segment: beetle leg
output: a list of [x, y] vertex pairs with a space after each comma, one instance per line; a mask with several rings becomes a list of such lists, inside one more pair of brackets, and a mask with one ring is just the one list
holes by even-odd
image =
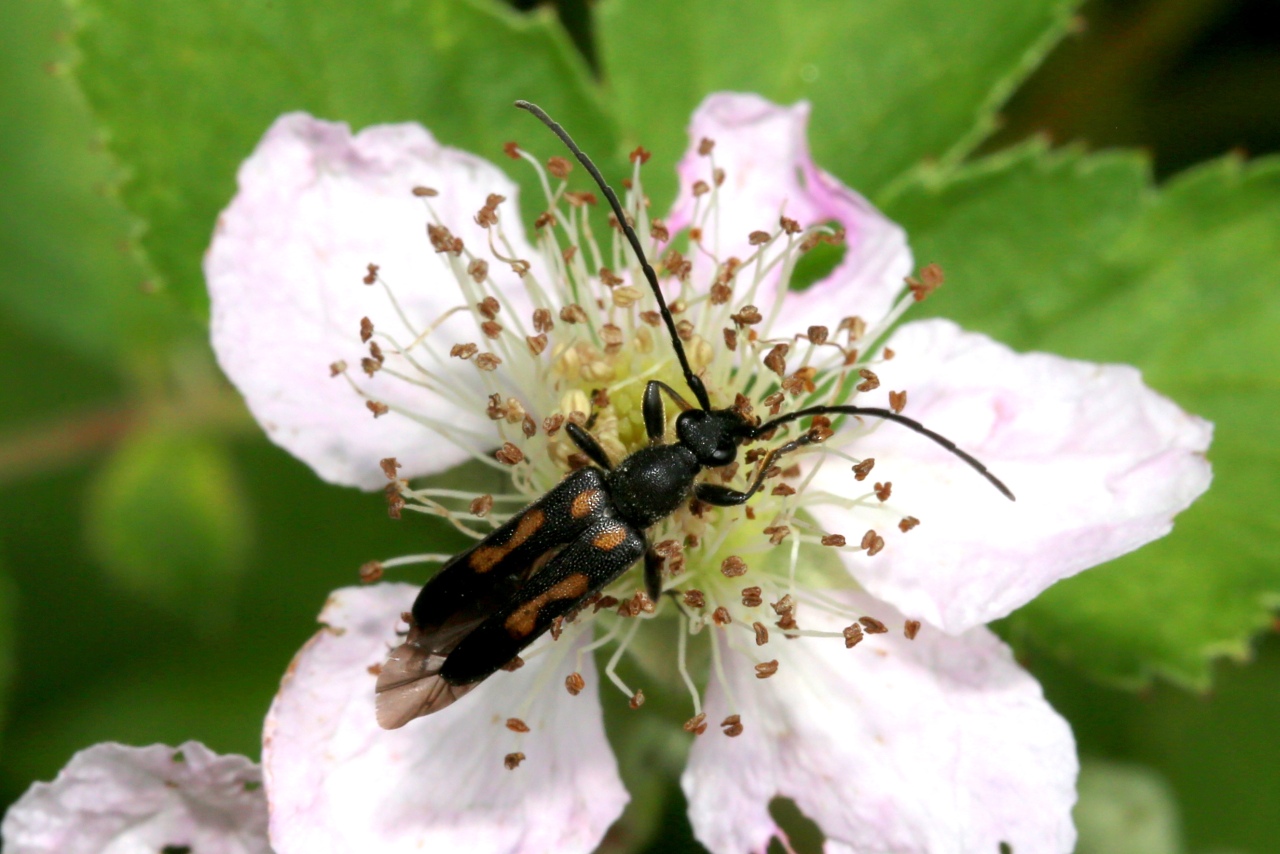
[[566, 432], [574, 443], [597, 465], [606, 470], [612, 470], [612, 464], [604, 450], [590, 433], [573, 422], [568, 422], [565, 427]]

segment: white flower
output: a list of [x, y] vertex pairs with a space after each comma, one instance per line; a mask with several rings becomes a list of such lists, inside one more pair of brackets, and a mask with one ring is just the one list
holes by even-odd
[[219, 756], [198, 742], [187, 742], [175, 748], [160, 744], [138, 748], [112, 743], [97, 744], [76, 754], [52, 783], [35, 783], [6, 813], [3, 824], [3, 850], [12, 854], [123, 854], [130, 852], [197, 852], [201, 854], [271, 854], [267, 838], [267, 812], [260, 769], [244, 756]]
[[[762, 851], [778, 831], [766, 808], [775, 795], [791, 797], [841, 851], [1070, 851], [1076, 760], [1070, 731], [984, 623], [1007, 614], [1056, 581], [1157, 538], [1208, 484], [1210, 427], [1144, 387], [1136, 370], [1015, 352], [941, 320], [893, 324], [941, 279], [932, 265], [902, 286], [914, 266], [901, 229], [810, 161], [804, 134], [808, 107], [782, 108], [750, 95], [712, 95], [694, 115], [679, 199], [665, 225], [644, 213], [637, 151], [626, 206], [660, 272], [691, 362], [717, 405], [777, 414], [826, 403], [902, 409], [988, 464], [1019, 496], [1013, 504], [947, 450], [900, 425], [845, 417], [826, 441], [779, 463], [779, 473], [744, 508], [683, 508], [648, 533], [666, 558], [665, 595], [657, 605], [638, 595], [638, 572], [621, 577], [599, 602], [525, 652], [526, 667], [491, 677], [457, 704], [393, 732], [376, 726], [372, 684], [415, 589], [399, 584], [337, 591], [320, 617], [325, 626], [293, 663], [268, 718], [264, 752], [273, 844], [279, 852], [366, 850], [591, 851], [627, 801], [600, 719], [591, 649], [620, 638], [605, 675], [639, 704], [644, 697], [615, 673], [617, 658], [648, 633], [674, 632], [696, 740], [683, 781], [697, 838], [715, 852]], [[539, 169], [548, 205], [531, 247], [520, 234], [515, 185], [488, 163], [438, 144], [418, 126], [375, 127], [359, 133], [298, 114], [281, 117], [240, 172], [240, 192], [221, 218], [206, 262], [217, 356], [270, 436], [333, 482], [387, 489], [391, 508], [435, 514], [480, 538], [582, 462], [562, 430], [567, 419], [583, 422], [615, 461], [646, 443], [639, 396], [650, 378], [688, 392], [642, 276], [619, 238], [599, 246], [586, 224], [591, 189], [568, 193], [559, 157]], [[511, 475], [507, 494], [413, 487], [407, 480], [471, 458]], [[830, 275], [801, 293], [789, 288], [798, 259], [824, 241], [847, 247]], [[742, 448], [738, 465], [703, 476], [745, 489], [761, 451], [800, 434], [788, 426], [771, 440]], [[711, 651], [706, 674], [689, 664], [693, 647]], [[381, 562], [379, 568], [448, 556], [424, 555]]]

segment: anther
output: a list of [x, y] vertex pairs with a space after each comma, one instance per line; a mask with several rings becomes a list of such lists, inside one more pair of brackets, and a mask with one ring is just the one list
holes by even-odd
[[639, 318], [646, 324], [655, 328], [662, 324], [662, 318], [660, 313], [656, 311], [645, 311], [640, 313]]
[[702, 609], [705, 605], [705, 594], [699, 589], [691, 588], [683, 592], [683, 602], [687, 607], [695, 609]]
[[794, 488], [787, 484], [780, 484], [772, 488], [771, 494], [775, 496], [788, 497], [793, 495], [797, 492]]
[[768, 535], [771, 545], [778, 546], [791, 533], [791, 529], [785, 525], [780, 525], [776, 526], [770, 526], [763, 529], [764, 534]]
[[573, 672], [566, 677], [565, 682], [566, 689], [570, 695], [577, 696], [585, 687], [585, 681], [581, 675], [577, 672]]
[[545, 349], [549, 340], [545, 333], [540, 333], [533, 336], [526, 336], [526, 342], [533, 356], [539, 356]]
[[491, 339], [497, 339], [503, 330], [502, 325], [494, 321], [486, 320], [480, 324], [481, 330], [485, 336]]
[[543, 419], [542, 426], [543, 430], [548, 436], [552, 436], [559, 431], [565, 420], [565, 416], [559, 413], [555, 413]]
[[706, 713], [700, 713], [686, 721], [683, 725], [684, 730], [695, 735], [701, 735], [707, 730]]
[[501, 448], [495, 452], [494, 456], [498, 461], [510, 466], [514, 466], [524, 460], [524, 453], [516, 446], [509, 442], [505, 442]]
[[533, 315], [533, 325], [536, 332], [543, 333], [551, 331], [554, 327], [554, 322], [551, 311], [546, 308], [539, 308], [534, 310]]
[[360, 325], [360, 337], [362, 343], [368, 342], [371, 338], [373, 334], [374, 328], [373, 324], [367, 316], [361, 318]]
[[727, 607], [721, 606], [715, 609], [713, 613], [713, 620], [714, 624], [721, 627], [729, 624], [733, 621]]
[[385, 495], [389, 517], [394, 520], [399, 520], [401, 517], [401, 512], [406, 503], [398, 490], [397, 484], [391, 482], [385, 489]]
[[637, 146], [629, 155], [629, 159], [633, 164], [638, 162], [641, 166], [647, 163], [651, 156], [651, 152], [645, 149], [641, 146]]
[[892, 360], [896, 355], [896, 351], [889, 347], [885, 347], [882, 351], [882, 358], [886, 361]]
[[757, 307], [753, 305], [746, 305], [738, 312], [729, 317], [739, 326], [750, 326], [762, 322], [763, 318]]
[[816, 345], [820, 345], [826, 342], [829, 335], [829, 331], [827, 327], [818, 325], [808, 327], [807, 336], [811, 343]]
[[726, 326], [723, 330], [723, 336], [726, 347], [731, 351], [736, 351], [737, 347], [737, 332], [733, 329]]
[[770, 236], [767, 232], [758, 230], [751, 232], [748, 236], [749, 245], [755, 246], [762, 245], [769, 242]]
[[738, 737], [743, 731], [743, 726], [739, 715], [734, 714], [725, 718], [720, 725], [724, 734], [729, 737]]
[[499, 312], [501, 306], [497, 299], [491, 296], [486, 296], [476, 307], [478, 312], [484, 317], [489, 320], [494, 320]]
[[570, 161], [565, 158], [558, 156], [553, 156], [547, 159], [547, 169], [550, 174], [562, 180], [566, 178], [571, 172], [573, 167]]
[[878, 500], [883, 503], [888, 500], [891, 495], [892, 489], [892, 482], [886, 482], [883, 483], [877, 482], [874, 488], [874, 492]]
[[334, 362], [329, 365], [330, 373], [331, 378], [336, 377], [346, 372], [348, 367], [345, 361], [340, 360]]
[[874, 467], [875, 463], [874, 458], [868, 457], [852, 467], [856, 481], [864, 481]]
[[868, 556], [873, 556], [881, 551], [885, 544], [885, 540], [872, 529], [866, 532], [861, 541], [861, 548], [865, 550]]
[[593, 613], [597, 613], [603, 609], [610, 609], [618, 605], [619, 601], [615, 596], [606, 595], [599, 598], [593, 605]]
[[366, 406], [373, 414], [375, 418], [381, 417], [389, 412], [389, 408], [386, 404], [376, 401], [370, 400], [366, 402]]
[[919, 278], [910, 276], [905, 279], [915, 301], [922, 301], [931, 293], [943, 284], [944, 276], [941, 267], [935, 263], [931, 263], [920, 270]]
[[469, 506], [470, 513], [478, 518], [482, 518], [488, 515], [494, 504], [493, 496], [489, 494], [483, 494], [472, 500]]
[[904, 621], [904, 636], [909, 640], [914, 640], [918, 633], [921, 627], [921, 622], [918, 620], [909, 620]]
[[550, 634], [553, 641], [558, 641], [562, 634], [565, 620], [564, 616], [557, 616], [552, 621], [550, 628]]
[[726, 174], [723, 168], [715, 168], [712, 173], [714, 182], [717, 187], [721, 186], [724, 182]]
[[366, 584], [376, 582], [382, 578], [384, 570], [383, 564], [380, 561], [375, 560], [364, 563], [359, 569], [359, 577], [362, 583]]
[[713, 150], [715, 146], [714, 140], [704, 137], [699, 142], [697, 150], [699, 155], [704, 156], [708, 156]]
[[788, 217], [782, 216], [778, 220], [783, 231], [789, 235], [798, 234], [802, 229], [798, 221]]
[[920, 520], [913, 516], [907, 516], [901, 520], [898, 524], [899, 529], [904, 533], [908, 532], [920, 524]]
[[450, 350], [450, 356], [466, 360], [472, 358], [478, 351], [478, 346], [473, 343], [465, 343], [463, 344], [453, 344]]
[[775, 612], [780, 615], [788, 615], [794, 612], [795, 604], [791, 594], [786, 594], [777, 602], [770, 604]]
[[524, 661], [518, 654], [505, 664], [501, 666], [502, 671], [513, 672], [524, 666]]
[[374, 376], [381, 367], [381, 364], [375, 359], [367, 357], [361, 359], [361, 369], [370, 377]]
[[375, 663], [368, 666], [365, 670], [372, 676], [380, 676], [382, 669], [382, 663]]
[[580, 305], [572, 303], [561, 308], [559, 315], [561, 320], [570, 324], [587, 322], [588, 318], [586, 312]]
[[770, 677], [777, 672], [780, 663], [776, 660], [759, 663], [754, 666], [757, 679], [765, 679]]
[[526, 733], [530, 731], [530, 727], [525, 722], [520, 719], [515, 717], [507, 718], [506, 724], [506, 728], [514, 732], [521, 733]]
[[857, 373], [865, 380], [856, 386], [857, 390], [861, 392], [867, 392], [875, 389], [879, 387], [880, 383], [878, 376], [870, 370], [862, 367]]
[[640, 301], [646, 295], [637, 288], [632, 286], [625, 286], [613, 289], [611, 293], [613, 304], [620, 308], [626, 308]]
[[757, 621], [752, 624], [755, 635], [755, 641], [758, 646], [765, 645], [769, 639], [769, 635], [767, 627], [762, 623]]
[[438, 196], [438, 191], [432, 188], [424, 186], [415, 186], [412, 190], [412, 194], [417, 197], [433, 197]]
[[846, 648], [853, 648], [863, 640], [864, 634], [861, 626], [856, 623], [843, 629], [843, 634]]
[[862, 616], [857, 619], [867, 634], [878, 634], [888, 632], [888, 629], [883, 623], [876, 619], [868, 616]]
[[372, 285], [377, 282], [379, 269], [379, 265], [371, 263], [367, 265], [367, 271], [362, 280], [366, 285]]
[[744, 588], [741, 592], [741, 598], [742, 604], [746, 607], [758, 607], [763, 603], [762, 594], [762, 588], [758, 586]]
[[628, 705], [633, 710], [639, 709], [645, 703], [645, 698], [642, 690], [637, 690], [629, 700]]
[[890, 409], [896, 413], [901, 413], [905, 408], [907, 401], [907, 392], [905, 391], [890, 391], [889, 394]]
[[514, 770], [526, 759], [525, 754], [519, 751], [507, 754], [504, 758], [504, 765], [507, 770]]
[[388, 457], [380, 460], [379, 465], [384, 474], [388, 479], [393, 481], [397, 479], [397, 472], [402, 466], [395, 457]]
[[637, 591], [632, 598], [631, 602], [633, 615], [637, 615], [642, 612], [645, 613], [654, 613], [656, 609], [656, 605], [650, 598], [645, 591]]
[[785, 372], [786, 366], [785, 358], [789, 350], [789, 344], [781, 343], [774, 346], [766, 356], [763, 361], [766, 367], [775, 372], [778, 376], [782, 376]]
[[489, 419], [495, 421], [502, 420], [506, 418], [509, 412], [509, 403], [504, 401], [499, 393], [492, 393], [487, 399], [486, 414]]
[[835, 534], [824, 535], [821, 539], [822, 546], [841, 547], [846, 546], [846, 539], [843, 535]]
[[484, 352], [477, 355], [474, 363], [479, 370], [486, 371], [494, 371], [502, 361], [500, 357], [490, 352]]
[[692, 186], [692, 193], [695, 198], [705, 195], [710, 192], [710, 186], [704, 180], [697, 180]]
[[604, 285], [611, 288], [624, 284], [625, 280], [616, 274], [609, 268], [605, 267], [601, 267], [598, 274], [601, 281]]
[[532, 438], [537, 432], [537, 423], [531, 414], [525, 413], [521, 421], [521, 428], [522, 432], [526, 438]]
[[658, 242], [667, 242], [670, 238], [670, 232], [663, 220], [655, 218], [650, 220], [650, 233], [653, 239]]
[[728, 578], [740, 577], [746, 573], [748, 569], [747, 565], [743, 559], [735, 555], [732, 555], [723, 560], [720, 570], [723, 575]]

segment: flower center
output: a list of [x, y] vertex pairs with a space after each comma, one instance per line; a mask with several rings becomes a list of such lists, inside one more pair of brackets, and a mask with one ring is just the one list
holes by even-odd
[[[445, 318], [415, 327], [399, 306], [393, 288], [372, 264], [365, 282], [385, 287], [393, 309], [413, 336], [407, 340], [385, 335], [366, 317], [360, 327], [371, 353], [360, 365], [367, 375], [387, 371], [486, 416], [494, 423], [501, 446], [496, 452], [475, 447], [476, 438], [428, 413], [410, 411], [370, 397], [344, 364], [333, 365], [364, 396], [375, 417], [393, 411], [415, 418], [512, 477], [509, 493], [478, 495], [459, 490], [415, 488], [397, 476], [395, 460], [384, 461], [392, 516], [406, 509], [438, 516], [479, 539], [589, 460], [567, 436], [566, 422], [585, 427], [615, 464], [649, 443], [640, 404], [647, 382], [658, 379], [690, 398], [670, 340], [642, 275], [612, 222], [613, 242], [603, 252], [588, 223], [595, 195], [567, 190], [568, 161], [553, 156], [545, 167], [514, 146], [507, 151], [538, 170], [548, 206], [536, 221], [537, 258], [518, 258], [502, 228], [500, 195], [486, 198], [475, 219], [489, 231], [489, 247], [465, 247], [431, 209], [435, 190], [415, 189], [428, 208], [430, 241], [458, 282], [463, 301], [448, 313], [471, 312], [479, 333], [474, 340], [436, 342], [432, 334]], [[754, 662], [757, 676], [767, 679], [779, 665], [766, 651], [782, 636], [831, 637], [851, 646], [887, 628], [872, 617], [850, 613], [829, 591], [852, 585], [835, 552], [843, 549], [878, 554], [885, 542], [873, 528], [852, 537], [821, 530], [805, 508], [834, 497], [808, 487], [820, 466], [841, 459], [853, 465], [852, 483], [866, 481], [875, 461], [853, 457], [820, 443], [833, 425], [816, 421], [808, 430], [822, 432], [805, 467], [790, 456], [773, 465], [767, 451], [806, 432], [793, 422], [761, 442], [742, 445], [735, 463], [705, 472], [700, 479], [744, 492], [762, 475], [763, 485], [746, 505], [715, 508], [693, 498], [646, 533], [662, 563], [662, 601], [649, 601], [636, 572], [625, 574], [550, 632], [600, 632], [578, 655], [565, 686], [576, 694], [583, 652], [618, 641], [605, 674], [638, 705], [644, 699], [618, 676], [616, 664], [645, 621], [673, 614], [680, 624], [677, 667], [692, 695], [691, 732], [706, 730], [699, 691], [685, 661], [689, 636], [708, 630], [714, 672], [722, 679], [721, 645], [726, 643]], [[663, 222], [647, 219], [639, 170], [648, 153], [637, 150], [624, 204], [665, 287], [674, 320], [692, 369], [706, 383], [713, 407], [772, 417], [817, 404], [845, 403], [880, 384], [873, 367], [895, 355], [876, 343], [914, 298], [906, 293], [887, 319], [872, 328], [858, 316], [800, 330], [774, 330], [798, 259], [821, 243], [840, 243], [843, 232], [824, 223], [804, 227], [776, 211], [774, 229], [750, 233], [748, 257], [721, 258], [707, 237], [716, 222], [723, 176], [705, 143], [709, 180], [695, 183], [692, 222], [674, 241]], [[838, 497], [843, 506], [872, 508], [884, 520], [893, 485], [879, 482], [860, 495]], [[835, 612], [850, 622], [844, 632], [810, 631], [803, 624], [806, 609]], [[489, 276], [492, 265], [507, 265], [522, 278], [525, 294], [502, 293]], [[382, 562], [365, 574], [372, 578], [387, 566], [446, 557], [422, 554]], [[842, 442], [869, 427], [848, 417], [840, 427]], [[532, 654], [567, 655], [571, 644], [535, 645]], [[673, 442], [678, 407], [668, 405], [666, 442]], [[729, 736], [743, 731], [740, 719], [722, 725]], [[892, 393], [892, 407], [901, 411], [906, 392]], [[906, 531], [916, 520], [899, 514]]]

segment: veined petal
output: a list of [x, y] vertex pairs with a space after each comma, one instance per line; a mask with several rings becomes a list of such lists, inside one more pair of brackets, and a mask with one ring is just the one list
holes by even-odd
[[[696, 837], [713, 852], [763, 852], [776, 829], [767, 807], [775, 796], [789, 797], [824, 831], [831, 851], [938, 854], [999, 852], [1002, 841], [1021, 854], [1071, 851], [1076, 837], [1071, 819], [1078, 767], [1071, 730], [1044, 700], [1038, 684], [1015, 663], [1007, 647], [984, 627], [953, 637], [925, 627], [913, 641], [902, 636], [903, 615], [866, 595], [853, 595], [848, 603], [892, 627], [888, 634], [869, 635], [853, 650], [827, 639], [803, 638], [769, 646], [780, 664], [774, 677], [758, 680], [748, 657], [731, 651], [724, 662], [736, 707], [714, 681], [708, 693], [708, 719], [739, 713], [745, 730], [735, 739], [708, 732], [695, 743], [682, 781]], [[839, 630], [831, 618], [808, 608], [797, 617], [805, 628]]]
[[[468, 458], [468, 449], [445, 442], [423, 442], [423, 425], [396, 412], [397, 407], [423, 413], [457, 427], [452, 433], [491, 435], [480, 405], [464, 406], [457, 396], [398, 380], [386, 371], [367, 377], [360, 373], [361, 358], [369, 356], [360, 338], [362, 317], [406, 347], [447, 311], [467, 304], [447, 256], [436, 253], [427, 238], [428, 211], [412, 191], [418, 185], [440, 191], [431, 206], [468, 248], [488, 254], [488, 234], [472, 219], [492, 192], [508, 198], [502, 214], [515, 224], [506, 234], [517, 257], [536, 262], [517, 215], [517, 186], [487, 160], [441, 145], [422, 127], [412, 124], [374, 126], [353, 136], [348, 126], [294, 113], [278, 119], [240, 170], [238, 194], [219, 219], [204, 265], [212, 306], [212, 341], [220, 364], [271, 439], [305, 462], [327, 481], [373, 489], [386, 483], [377, 461], [396, 455], [406, 477], [444, 470]], [[417, 358], [454, 385], [472, 389], [475, 403], [483, 400], [475, 365], [447, 355], [452, 344], [482, 340], [472, 311], [463, 311], [445, 321], [430, 335], [438, 361], [419, 348]], [[494, 262], [489, 275], [513, 308], [525, 316], [530, 302], [518, 275]], [[330, 377], [330, 364], [343, 360], [368, 396], [394, 410], [375, 420], [362, 398], [343, 377]], [[403, 320], [382, 286], [362, 283], [370, 263], [377, 264], [403, 309]], [[386, 340], [387, 368], [412, 373]]]
[[[877, 459], [872, 479], [893, 482], [890, 501], [858, 508], [859, 520], [882, 518], [876, 528], [887, 541], [881, 554], [845, 553], [854, 576], [871, 593], [913, 616], [955, 633], [1006, 615], [1057, 581], [1121, 555], [1170, 532], [1173, 518], [1209, 487], [1212, 471], [1204, 456], [1212, 438], [1212, 424], [1185, 412], [1143, 384], [1139, 371], [1129, 366], [1092, 364], [1039, 353], [1022, 354], [943, 320], [905, 324], [888, 343], [897, 356], [876, 368], [882, 388], [859, 399], [859, 403], [885, 405], [875, 397], [891, 390], [909, 390], [905, 413], [941, 433], [987, 464], [1017, 495], [1011, 503], [945, 450], [897, 425], [887, 424], [848, 448], [858, 456]], [[814, 480], [814, 487], [838, 495], [856, 495], [848, 467], [830, 458]], [[833, 530], [849, 523], [849, 510], [834, 503], [812, 508], [821, 522]], [[919, 526], [903, 534], [896, 525], [908, 514], [921, 520]]]
[[36, 783], [8, 810], [3, 823], [3, 850], [12, 854], [92, 854], [180, 849], [212, 854], [268, 854], [266, 805], [259, 768], [245, 756], [219, 756], [198, 742], [187, 742], [176, 748], [158, 744], [139, 748], [113, 743], [98, 744], [77, 753], [52, 783]]
[[[681, 192], [668, 221], [673, 231], [696, 224], [703, 230], [702, 244], [724, 261], [731, 256], [746, 259], [754, 250], [747, 239], [753, 231], [777, 232], [780, 212], [805, 227], [833, 220], [845, 228], [847, 248], [843, 260], [828, 277], [801, 293], [788, 293], [777, 324], [783, 332], [803, 331], [810, 325], [832, 325], [844, 315], [857, 315], [873, 325], [887, 314], [913, 265], [904, 232], [861, 196], [813, 164], [805, 137], [810, 108], [806, 101], [785, 108], [753, 94], [719, 93], [708, 96], [693, 114], [689, 129], [691, 145], [680, 164]], [[710, 216], [694, 222], [696, 209], [707, 210], [707, 197], [695, 198], [692, 186], [700, 180], [712, 185], [711, 161], [726, 174]], [[769, 308], [777, 296], [777, 275], [767, 279], [755, 304]], [[697, 280], [709, 280], [707, 258], [693, 252]], [[704, 137], [716, 143], [710, 159], [699, 154], [697, 148]]]
[[[412, 602], [418, 589], [400, 583], [336, 590], [319, 618], [326, 626], [297, 655], [268, 714], [264, 736], [264, 762], [271, 813], [271, 841], [279, 854], [361, 851], [561, 852], [592, 851], [628, 800], [604, 734], [598, 697], [591, 689], [575, 697], [547, 681], [561, 678], [552, 653], [536, 657], [514, 673], [498, 673], [473, 690], [463, 702], [396, 730], [382, 730], [375, 720], [373, 672], [397, 639], [391, 628]], [[522, 718], [532, 731], [518, 735], [505, 725], [532, 693], [538, 695]], [[524, 766], [504, 769], [504, 756], [519, 751], [527, 755]], [[581, 675], [594, 685], [592, 659], [586, 655]]]

